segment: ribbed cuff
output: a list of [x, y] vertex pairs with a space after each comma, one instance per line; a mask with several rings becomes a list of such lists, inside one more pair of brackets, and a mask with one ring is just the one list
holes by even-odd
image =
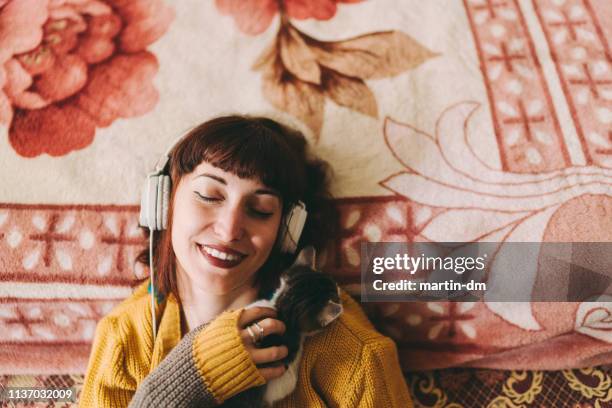
[[195, 365], [208, 389], [213, 394], [216, 401], [221, 403], [234, 395], [252, 387], [265, 384], [265, 379], [262, 377], [247, 351], [240, 337], [237, 323], [243, 309], [235, 311], [225, 312], [217, 317], [196, 336], [193, 343], [193, 354]]

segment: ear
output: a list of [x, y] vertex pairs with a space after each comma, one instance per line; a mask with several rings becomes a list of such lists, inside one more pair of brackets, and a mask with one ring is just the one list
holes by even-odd
[[308, 266], [312, 269], [315, 269], [316, 257], [316, 251], [313, 246], [309, 246], [303, 248], [300, 252], [294, 263], [294, 267], [296, 265]]
[[324, 308], [318, 317], [321, 327], [325, 327], [338, 318], [343, 311], [343, 307], [341, 303], [339, 303], [329, 300], [328, 304]]

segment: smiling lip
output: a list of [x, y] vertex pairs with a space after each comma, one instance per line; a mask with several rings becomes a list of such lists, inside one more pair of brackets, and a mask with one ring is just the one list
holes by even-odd
[[225, 247], [214, 245], [206, 245], [206, 247], [212, 248], [229, 254], [238, 256], [238, 259], [231, 260], [227, 259], [222, 259], [215, 257], [210, 254], [205, 250], [203, 245], [198, 244], [198, 248], [207, 261], [212, 265], [217, 267], [226, 269], [235, 267], [243, 261], [246, 255], [236, 251], [229, 249]]
[[220, 245], [210, 244], [204, 244], [201, 246], [206, 246], [206, 247], [215, 249], [219, 251], [227, 253], [233, 255], [241, 256], [245, 257], [245, 254], [236, 250]]

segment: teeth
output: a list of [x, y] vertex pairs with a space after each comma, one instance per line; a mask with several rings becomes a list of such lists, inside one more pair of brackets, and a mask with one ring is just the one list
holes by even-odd
[[214, 257], [219, 259], [224, 260], [234, 261], [239, 259], [240, 257], [236, 255], [225, 253], [209, 247], [203, 246], [204, 250], [209, 254]]

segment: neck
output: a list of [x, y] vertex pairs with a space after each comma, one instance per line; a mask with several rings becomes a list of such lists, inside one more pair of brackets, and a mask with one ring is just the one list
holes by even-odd
[[187, 332], [202, 324], [209, 322], [225, 311], [230, 310], [235, 310], [244, 307], [253, 302], [257, 299], [258, 287], [253, 287], [250, 281], [234, 289], [227, 293], [219, 294], [207, 290], [194, 284], [186, 274], [177, 270], [177, 285], [180, 298], [181, 308], [184, 315]]

